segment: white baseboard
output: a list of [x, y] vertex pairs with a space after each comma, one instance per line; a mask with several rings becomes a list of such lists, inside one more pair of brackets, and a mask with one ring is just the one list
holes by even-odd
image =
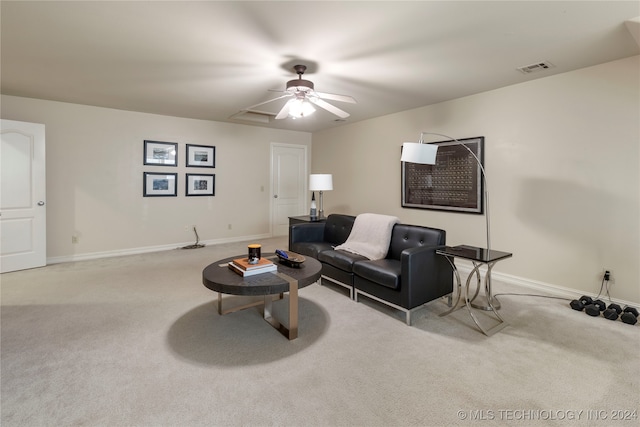
[[[537, 291], [542, 295], [550, 295], [562, 297], [569, 299], [577, 299], [581, 296], [586, 295], [593, 297], [595, 295], [579, 290], [560, 286], [499, 272], [500, 271], [492, 270], [492, 283], [499, 282], [523, 287]], [[464, 286], [466, 279], [473, 268], [471, 263], [456, 261], [456, 265], [461, 275], [462, 286]], [[611, 301], [622, 306], [630, 306], [637, 307], [639, 303], [612, 298]], [[604, 301], [608, 303], [608, 299], [605, 294], [599, 297]], [[482, 269], [482, 277], [483, 279], [486, 268]]]
[[[570, 299], [576, 299], [583, 295], [589, 295], [583, 291], [507, 274], [492, 269], [492, 278], [494, 282], [502, 282], [508, 284], [519, 286], [538, 291], [542, 294], [549, 294]], [[79, 254], [68, 256], [47, 258], [47, 264], [53, 264], [122, 256], [178, 249], [191, 243], [187, 242], [177, 244], [134, 248], [123, 250], [110, 251]], [[243, 236], [203, 241], [198, 243], [206, 245], [213, 245], [263, 239], [273, 237], [269, 234], [261, 234], [263, 235]], [[456, 265], [461, 275], [461, 279], [464, 285], [466, 278], [471, 271], [473, 267], [471, 263], [457, 261]], [[634, 302], [612, 298], [612, 301], [622, 306], [631, 306], [635, 307], [639, 305]], [[484, 277], [486, 269], [481, 269]]]
[[[55, 264], [59, 263], [81, 261], [97, 259], [131, 255], [178, 249], [188, 245], [193, 244], [193, 242], [186, 242], [167, 245], [153, 246], [126, 249], [120, 250], [77, 254], [66, 256], [47, 258], [47, 264]], [[243, 236], [202, 241], [198, 244], [209, 245], [213, 245], [246, 241], [263, 239], [273, 237], [269, 234], [264, 234], [260, 235]]]

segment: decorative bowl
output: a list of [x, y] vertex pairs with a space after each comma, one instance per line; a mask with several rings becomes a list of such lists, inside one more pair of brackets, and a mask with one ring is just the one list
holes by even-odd
[[[294, 252], [286, 251], [280, 251], [281, 253], [276, 252], [276, 256], [277, 255], [280, 262], [291, 267], [299, 267], [307, 259], [302, 255]], [[282, 253], [286, 254], [286, 257], [281, 254]]]

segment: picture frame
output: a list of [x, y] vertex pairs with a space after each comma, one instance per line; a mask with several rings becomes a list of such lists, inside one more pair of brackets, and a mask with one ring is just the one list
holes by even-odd
[[215, 168], [215, 161], [216, 147], [203, 145], [187, 144], [186, 147], [186, 167]]
[[[417, 208], [475, 214], [484, 214], [484, 181], [482, 176], [484, 165], [484, 137], [464, 138], [457, 141], [452, 140], [429, 143], [439, 145], [435, 165], [421, 164], [406, 162], [401, 162], [402, 208]], [[482, 169], [478, 163], [482, 164]]]
[[144, 165], [168, 166], [177, 167], [178, 161], [178, 143], [157, 141], [148, 140], [144, 140]]
[[177, 197], [177, 173], [143, 172], [143, 197]]
[[215, 174], [186, 174], [185, 179], [185, 196], [215, 196]]

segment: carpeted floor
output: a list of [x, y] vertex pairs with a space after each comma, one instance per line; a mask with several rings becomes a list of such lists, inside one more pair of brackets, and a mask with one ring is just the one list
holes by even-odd
[[[245, 253], [247, 242], [56, 265], [1, 275], [1, 426], [198, 426], [239, 425], [326, 426], [613, 425], [628, 426], [640, 424], [640, 328], [572, 311], [565, 300], [503, 295], [501, 314], [511, 325], [489, 338], [478, 332], [465, 309], [441, 318], [437, 316], [448, 308], [441, 299], [428, 304], [417, 313], [412, 328], [404, 324], [403, 315], [372, 301], [352, 302], [343, 288], [313, 285], [300, 290], [300, 338], [289, 342], [262, 319], [259, 307], [219, 317], [215, 305], [215, 294], [202, 286], [201, 269], [220, 258]], [[263, 240], [263, 252], [286, 247], [286, 237]], [[494, 283], [496, 293], [532, 293], [527, 289]], [[248, 300], [228, 296], [224, 304], [244, 303]], [[285, 314], [286, 300], [273, 304]]]

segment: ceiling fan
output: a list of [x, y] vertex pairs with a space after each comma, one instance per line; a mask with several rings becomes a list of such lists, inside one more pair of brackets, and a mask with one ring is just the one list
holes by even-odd
[[286, 85], [286, 90], [276, 92], [285, 92], [282, 96], [247, 107], [242, 111], [250, 111], [259, 106], [281, 99], [289, 97], [292, 98], [286, 103], [275, 117], [275, 119], [283, 119], [289, 116], [296, 118], [306, 117], [315, 111], [314, 105], [322, 108], [343, 119], [349, 117], [350, 114], [335, 106], [325, 101], [325, 99], [330, 100], [351, 103], [356, 103], [356, 100], [351, 96], [326, 93], [315, 91], [313, 82], [301, 78], [307, 68], [305, 65], [294, 65], [294, 69], [298, 75], [298, 79], [288, 81]]

